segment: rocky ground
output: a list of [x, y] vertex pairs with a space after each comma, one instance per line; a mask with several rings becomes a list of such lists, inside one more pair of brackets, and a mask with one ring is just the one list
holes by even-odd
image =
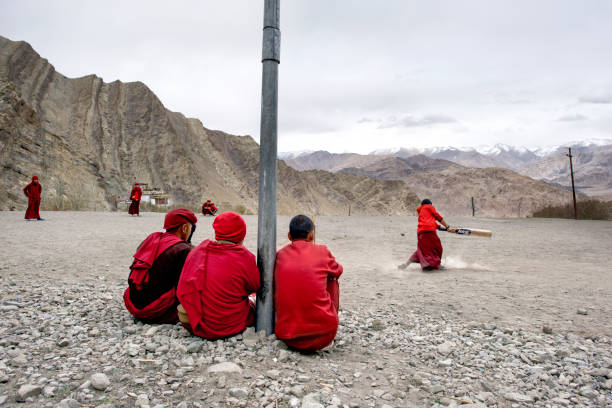
[[[512, 304], [491, 309], [491, 315], [481, 311], [486, 303], [504, 303], [484, 277], [474, 283], [475, 276], [495, 273], [495, 264], [456, 266], [444, 274], [426, 274], [410, 268], [399, 284], [399, 275], [363, 267], [372, 257], [357, 251], [349, 253], [343, 245], [332, 245], [341, 230], [355, 238], [353, 245], [359, 247], [358, 233], [362, 228], [388, 230], [395, 222], [384, 218], [365, 220], [354, 227], [351, 220], [319, 220], [322, 236], [345, 267], [340, 329], [334, 345], [325, 351], [308, 355], [288, 350], [277, 339], [250, 330], [233, 338], [211, 342], [192, 336], [179, 325], [144, 325], [133, 320], [123, 307], [122, 298], [130, 255], [143, 233], [133, 232], [135, 224], [145, 230], [160, 222], [160, 214], [133, 220], [118, 214], [53, 213], [42, 223], [26, 223], [11, 213], [0, 213], [1, 223], [13, 233], [0, 241], [0, 407], [16, 407], [420, 407], [443, 406], [520, 407], [611, 406], [612, 402], [612, 345], [609, 335], [609, 285], [600, 280], [589, 292], [587, 278], [580, 288], [594, 299], [578, 308], [570, 299], [559, 299], [558, 304], [569, 304], [576, 323], [569, 323], [569, 314], [560, 307], [560, 317], [541, 325], [537, 307], [521, 319], [512, 316]], [[473, 285], [492, 293], [474, 309], [445, 279], [453, 279], [455, 289], [463, 287], [466, 272]], [[250, 218], [247, 245], [251, 250], [256, 236]], [[444, 241], [446, 250], [458, 250], [464, 241]], [[607, 239], [610, 228], [604, 223], [602, 231], [594, 240]], [[201, 220], [199, 241], [206, 237], [208, 225]], [[512, 278], [505, 286], [508, 294], [518, 289]], [[29, 237], [39, 239], [40, 246], [26, 245]], [[437, 308], [422, 299], [436, 297]], [[574, 294], [571, 284], [561, 290]], [[595, 317], [599, 325], [584, 324]], [[390, 288], [394, 285], [404, 293], [399, 295]], [[603, 252], [597, 263], [610, 258]], [[426, 284], [436, 280], [436, 291]], [[576, 261], [584, 268], [588, 259]], [[403, 285], [413, 285], [412, 295]], [[134, 223], [127, 229], [121, 228], [127, 222]], [[514, 314], [523, 312], [517, 305]], [[363, 282], [368, 274], [372, 282]]]

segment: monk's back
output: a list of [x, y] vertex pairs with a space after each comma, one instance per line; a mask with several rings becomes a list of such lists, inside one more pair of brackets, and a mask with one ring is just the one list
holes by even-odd
[[178, 287], [178, 298], [188, 314], [193, 333], [199, 336], [210, 339], [226, 337], [243, 331], [249, 322], [250, 307], [248, 297], [250, 293], [257, 291], [260, 285], [259, 274], [256, 264], [254, 255], [241, 245], [229, 243], [220, 243], [206, 240], [190, 253], [185, 263]]
[[342, 268], [335, 260], [326, 246], [318, 245], [302, 240], [297, 240], [279, 250], [277, 254], [275, 274], [276, 324], [276, 335], [283, 340], [301, 336], [325, 333], [336, 329], [338, 324], [337, 312], [334, 308], [327, 286], [329, 279], [340, 275]]

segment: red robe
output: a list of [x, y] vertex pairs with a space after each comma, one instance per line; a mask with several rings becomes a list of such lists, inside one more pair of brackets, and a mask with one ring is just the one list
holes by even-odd
[[41, 201], [41, 195], [42, 189], [41, 185], [37, 182], [32, 182], [23, 189], [24, 193], [28, 199], [28, 206], [25, 215], [25, 219], [37, 219], [41, 218], [39, 213], [39, 209]]
[[418, 223], [417, 232], [428, 231], [437, 231], [437, 225], [436, 221], [440, 221], [444, 218], [437, 212], [434, 206], [430, 204], [424, 204], [417, 208], [418, 216]]
[[212, 203], [205, 202], [202, 207], [202, 213], [205, 215], [215, 215], [215, 214], [218, 210], [214, 203], [210, 202]]
[[131, 215], [139, 215], [139, 206], [142, 195], [142, 190], [139, 186], [135, 186], [131, 191], [130, 195], [131, 201], [131, 205], [130, 205], [128, 213]]
[[297, 240], [283, 247], [277, 254], [275, 270], [275, 300], [276, 318], [275, 335], [289, 346], [297, 349], [313, 351], [323, 348], [331, 343], [335, 337], [338, 328], [339, 292], [338, 278], [343, 272], [342, 266], [338, 264], [327, 247], [303, 240]]
[[135, 254], [128, 280], [129, 285], [124, 294], [124, 302], [127, 309], [133, 316], [139, 319], [155, 323], [174, 323], [178, 321], [177, 308], [176, 288], [183, 265], [191, 246], [174, 234], [163, 232], [157, 232], [148, 236], [139, 247]]
[[439, 238], [436, 232], [437, 226], [436, 221], [442, 221], [442, 216], [436, 210], [434, 206], [430, 204], [425, 204], [417, 208], [418, 215], [417, 239], [418, 237], [417, 249], [411, 257], [409, 261], [413, 262], [420, 263], [423, 270], [439, 269], [441, 265], [441, 260], [443, 249]]
[[420, 263], [423, 270], [440, 269], [443, 250], [440, 239], [435, 231], [423, 231], [417, 233], [418, 240], [417, 249], [411, 257], [409, 261], [413, 262]]
[[196, 335], [208, 339], [215, 339], [227, 337], [244, 331], [246, 327], [254, 324], [254, 309], [253, 304], [249, 302], [248, 296], [260, 288], [260, 275], [256, 263], [255, 256], [242, 245], [205, 240], [193, 250], [189, 254], [182, 271], [177, 291], [178, 299], [186, 311], [190, 322], [187, 329]]

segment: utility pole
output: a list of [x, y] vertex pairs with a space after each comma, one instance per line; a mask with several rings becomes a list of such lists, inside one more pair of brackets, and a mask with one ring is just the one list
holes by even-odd
[[573, 168], [572, 159], [571, 148], [568, 148], [569, 153], [565, 156], [569, 157], [570, 163], [570, 170], [572, 187], [573, 201], [574, 214], [574, 218], [577, 219], [577, 212], [576, 199], [575, 188], [574, 179]]
[[256, 310], [256, 331], [264, 330], [267, 336], [274, 332], [274, 300], [273, 296], [276, 247], [277, 178], [278, 80], [278, 66], [280, 62], [280, 30], [279, 26], [280, 0], [264, 0], [264, 17], [262, 59], [262, 87], [260, 137], [259, 188], [257, 263], [260, 273], [262, 285], [257, 295]]

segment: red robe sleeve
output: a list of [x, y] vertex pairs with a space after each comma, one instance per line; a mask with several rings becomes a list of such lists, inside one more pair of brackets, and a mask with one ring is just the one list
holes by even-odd
[[30, 196], [30, 188], [31, 184], [29, 184], [24, 187], [23, 191], [25, 195], [25, 196], [29, 198]]
[[255, 262], [255, 264], [250, 263], [246, 266], [248, 268], [245, 279], [245, 289], [250, 293], [256, 292], [261, 287], [260, 278], [260, 273]]
[[330, 250], [326, 247], [325, 246], [326, 253], [328, 260], [328, 279], [335, 279], [339, 278], [343, 271], [343, 266], [338, 263], [333, 255], [332, 255]]
[[437, 211], [435, 208], [436, 207], [431, 206], [430, 208], [432, 216], [438, 221], [441, 221], [443, 218]]

